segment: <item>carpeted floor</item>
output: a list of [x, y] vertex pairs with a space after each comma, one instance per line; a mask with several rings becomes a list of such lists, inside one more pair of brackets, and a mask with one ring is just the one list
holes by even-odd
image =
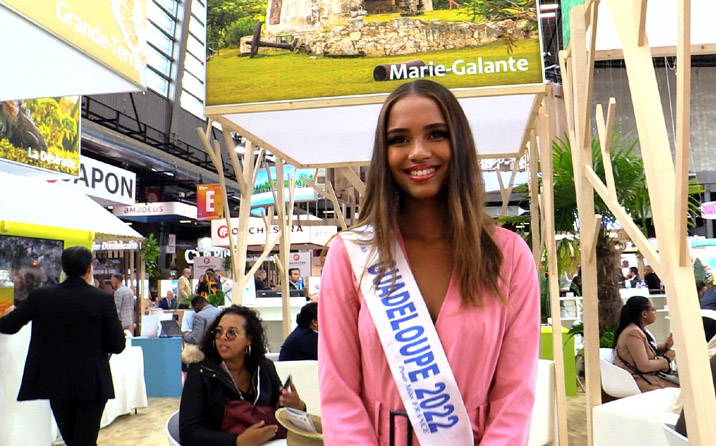
[[114, 422], [100, 431], [97, 446], [168, 446], [165, 426], [169, 416], [179, 409], [179, 398], [149, 398], [149, 407], [139, 409], [136, 415], [134, 413], [117, 418]]
[[[166, 422], [170, 415], [179, 409], [179, 398], [149, 398], [149, 407], [138, 409], [138, 414], [132, 414], [119, 417], [109, 426], [101, 430], [98, 441], [98, 446], [168, 446], [165, 430]], [[567, 397], [568, 410], [569, 446], [587, 446], [586, 431], [586, 418], [585, 405], [586, 401], [584, 393], [580, 393], [575, 397]]]

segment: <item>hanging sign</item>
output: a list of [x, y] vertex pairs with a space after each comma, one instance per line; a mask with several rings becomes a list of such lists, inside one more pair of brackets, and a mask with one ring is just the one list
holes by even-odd
[[168, 254], [175, 254], [176, 252], [176, 234], [168, 234], [167, 240], [167, 244], [165, 249], [165, 253]]
[[137, 85], [146, 85], [146, 66], [147, 62], [145, 29], [146, 23], [146, 0], [115, 0], [98, 2], [93, 0], [0, 0], [0, 4], [7, 7], [83, 52]]
[[700, 207], [701, 211], [701, 218], [706, 219], [716, 219], [716, 201], [711, 201], [713, 202], [708, 202], [702, 203]]
[[223, 218], [224, 213], [223, 196], [220, 184], [199, 184], [197, 187], [197, 197], [196, 201], [197, 205], [197, 220], [211, 220], [221, 218]]
[[306, 251], [304, 252], [293, 252], [289, 254], [289, 268], [299, 268], [301, 277], [307, 277], [311, 275], [311, 260], [312, 256], [310, 251]]
[[136, 190], [136, 173], [101, 162], [88, 157], [80, 156], [80, 164], [79, 175], [76, 179], [48, 180], [48, 182], [74, 187], [87, 195], [112, 204], [132, 204], [136, 202], [135, 196]]
[[[68, 96], [67, 97], [4, 101], [0, 101], [0, 161], [9, 161], [13, 164], [35, 168], [50, 172], [78, 176], [80, 168], [80, 96]], [[9, 170], [3, 166], [0, 162], [0, 171]]]
[[[284, 177], [282, 182], [284, 186], [285, 190], [284, 196], [287, 203], [290, 199], [290, 195], [288, 191], [288, 185], [295, 175], [295, 184], [293, 198], [295, 203], [315, 200], [315, 191], [306, 181], [315, 181], [315, 169], [297, 169], [287, 164], [284, 168]], [[271, 167], [267, 170], [270, 174], [270, 179], [266, 169], [259, 170], [255, 181], [253, 193], [251, 197], [251, 207], [273, 206], [275, 201], [271, 186], [272, 182], [275, 190], [278, 185], [276, 167]]]
[[[316, 226], [305, 226], [298, 224], [294, 224], [291, 228], [291, 244], [311, 244], [320, 246], [324, 246], [337, 232], [337, 227], [324, 225]], [[266, 228], [262, 219], [256, 218], [250, 218], [248, 232], [248, 245], [253, 246], [263, 246], [266, 242]], [[219, 247], [229, 247], [228, 228], [225, 220], [212, 220], [211, 233], [212, 245]], [[231, 222], [234, 235], [238, 235], [238, 230], [239, 218], [232, 218]], [[279, 232], [279, 225], [272, 225], [269, 230], [271, 238]]]
[[[463, 8], [453, 8], [454, 2], [440, 2], [432, 0], [407, 0], [398, 2], [325, 0], [321, 2], [289, 2], [285, 0], [270, 0], [264, 17], [256, 17], [255, 11], [236, 6], [234, 2], [217, 0], [223, 7], [209, 9], [207, 22], [219, 24], [208, 28], [207, 47], [219, 49], [206, 63], [206, 115], [221, 113], [224, 105], [270, 102], [285, 104], [284, 108], [303, 107], [298, 100], [350, 98], [391, 92], [399, 84], [421, 78], [434, 80], [450, 88], [467, 88], [535, 84], [543, 84], [543, 64], [536, 1], [500, 2], [496, 5], [480, 0], [462, 3]], [[227, 13], [237, 15], [234, 21], [223, 20]], [[266, 79], [274, 80], [268, 89]]]

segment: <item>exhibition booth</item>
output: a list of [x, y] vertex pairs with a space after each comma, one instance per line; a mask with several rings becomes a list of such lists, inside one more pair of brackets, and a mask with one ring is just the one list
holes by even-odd
[[[142, 240], [142, 236], [83, 193], [41, 180], [0, 172], [0, 271], [5, 271], [7, 281], [2, 284], [0, 302], [2, 309], [26, 297], [29, 288], [59, 281], [60, 257], [63, 249], [72, 246], [84, 246], [91, 250], [94, 243], [110, 240]], [[0, 430], [0, 444], [49, 445], [57, 435], [48, 400], [16, 402], [30, 338], [31, 323], [14, 335], [0, 335], [0, 411], [7, 422], [6, 427]], [[142, 348], [129, 345], [121, 354], [112, 356], [110, 361], [116, 398], [108, 402], [101, 423], [106, 427], [118, 416], [147, 405]], [[27, 279], [34, 276], [33, 282]]]
[[[711, 26], [701, 21], [716, 11], [706, 0], [692, 2], [700, 10], [692, 27], [688, 0], [678, 0], [679, 10], [658, 9], [664, 5], [643, 0], [588, 0], [568, 11], [571, 39], [560, 57], [568, 135], [571, 144], [579, 209], [586, 367], [587, 427], [590, 445], [637, 444], [666, 445], [661, 425], [674, 423], [673, 403], [681, 393], [692, 444], [705, 446], [716, 437], [716, 401], [705, 359], [706, 349], [693, 288], [693, 276], [685, 242], [688, 163], [690, 57], [693, 45], [704, 53], [715, 52], [716, 38], [705, 32]], [[250, 203], [241, 203], [238, 218], [233, 219], [224, 193], [225, 219], [212, 222], [212, 231], [230, 250], [235, 281], [231, 302], [258, 307], [265, 322], [281, 322], [283, 336], [269, 335], [272, 351], [284, 339], [305, 299], [289, 297], [288, 272], [292, 240], [295, 175], [284, 176], [284, 168], [332, 168], [350, 182], [360, 196], [365, 188], [357, 168], [369, 164], [376, 119], [389, 87], [379, 91], [345, 91], [343, 96], [275, 97], [265, 103], [243, 98], [211, 103], [204, 112], [212, 121], [198, 132], [224, 185], [221, 141], [211, 140], [213, 120], [223, 127], [225, 147], [242, 193], [249, 195], [267, 150], [275, 155], [278, 186], [269, 181], [274, 205], [252, 223]], [[594, 208], [595, 192], [605, 202], [666, 285], [667, 295], [653, 296], [662, 325], [657, 325], [660, 339], [673, 329], [683, 390], [654, 391], [603, 404], [600, 368], [595, 243], [601, 221]], [[521, 158], [529, 158], [533, 255], [538, 264], [546, 256], [548, 271], [556, 271], [551, 154], [552, 137], [561, 133], [554, 121], [559, 106], [553, 87], [544, 85], [539, 41], [535, 54], [522, 54], [531, 67], [525, 77], [502, 84], [450, 84], [469, 118], [481, 158], [507, 158], [515, 160], [509, 182], [498, 179], [504, 215]], [[17, 298], [16, 291], [29, 292], [31, 276], [44, 285], [58, 279], [58, 255], [65, 247], [140, 240], [142, 236], [83, 194], [25, 177], [0, 172], [0, 272], [8, 262], [1, 249], [15, 244], [52, 254], [40, 259], [29, 256], [23, 269], [0, 276], [3, 284], [13, 282], [12, 300], [8, 300], [10, 285], [0, 287], [0, 311]], [[649, 244], [616, 198], [611, 164], [607, 161], [606, 179], [598, 178], [593, 169], [591, 92], [595, 59], [625, 59], [649, 184], [659, 250]], [[142, 42], [130, 50], [132, 63], [119, 70], [100, 55], [86, 56], [90, 48], [74, 48], [70, 38], [57, 30], [51, 35], [16, 14], [32, 17], [32, 11], [16, 1], [5, 1], [13, 10], [0, 6], [1, 37], [8, 41], [18, 35], [42, 37], [49, 42], [41, 47], [55, 63], [77, 57], [87, 91], [68, 91], [83, 83], [73, 78], [58, 82], [59, 89], [47, 89], [42, 79], [15, 77], [9, 82], [21, 86], [13, 95], [29, 97], [133, 90], [146, 84]], [[101, 425], [109, 424], [117, 416], [147, 405], [147, 396], [179, 397], [182, 379], [177, 372], [181, 339], [141, 338], [130, 339], [124, 352], [110, 358], [116, 398], [108, 403]], [[15, 402], [30, 335], [29, 325], [14, 336], [0, 336], [0, 408], [6, 428], [0, 429], [0, 444], [50, 445], [56, 433], [47, 401]], [[568, 444], [565, 396], [574, 392], [573, 345], [564, 343], [562, 330], [544, 330], [542, 351], [556, 363], [540, 362], [538, 397], [541, 409], [534, 412], [533, 431], [545, 430], [531, 445]], [[651, 59], [656, 55], [678, 55], [676, 155], [673, 162]], [[245, 290], [259, 266], [278, 243], [281, 253], [273, 258], [282, 277], [283, 297], [257, 302], [246, 298]], [[607, 158], [616, 102], [610, 102], [605, 111], [598, 105], [596, 119], [602, 154]], [[561, 328], [557, 274], [549, 274], [550, 307], [553, 325]], [[231, 131], [247, 138], [246, 152], [259, 154], [239, 161]], [[305, 243], [320, 246], [335, 232], [309, 229]], [[307, 183], [328, 199], [338, 203], [330, 182], [319, 184], [315, 178]], [[250, 271], [244, 271], [249, 246], [264, 246]], [[40, 49], [18, 45], [10, 56], [23, 61]], [[28, 175], [34, 171], [12, 163], [12, 170]], [[242, 90], [252, 94], [266, 87], [258, 83]], [[274, 73], [280, 78], [292, 80], [290, 71]]]

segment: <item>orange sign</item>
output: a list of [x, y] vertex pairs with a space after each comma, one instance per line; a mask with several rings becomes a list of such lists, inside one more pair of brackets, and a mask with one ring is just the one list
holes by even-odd
[[220, 184], [201, 184], [197, 186], [197, 220], [209, 220], [223, 218], [224, 213], [222, 189]]

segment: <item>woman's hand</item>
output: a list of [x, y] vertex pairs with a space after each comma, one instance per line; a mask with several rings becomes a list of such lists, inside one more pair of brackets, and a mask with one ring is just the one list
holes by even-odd
[[277, 432], [278, 426], [274, 425], [264, 426], [265, 422], [261, 421], [251, 426], [236, 438], [235, 446], [258, 446], [263, 444], [274, 438]]
[[665, 357], [670, 361], [673, 361], [675, 358], [675, 351], [671, 350], [667, 350], [663, 355]]
[[673, 347], [674, 343], [673, 337], [673, 333], [669, 335], [669, 336], [667, 339], [664, 344], [665, 348], [665, 350], [669, 350]]
[[300, 398], [298, 394], [292, 379], [289, 384], [290, 390], [286, 389], [281, 386], [280, 389], [279, 405], [283, 407], [290, 407], [299, 410], [305, 410], [306, 406], [304, 402]]

